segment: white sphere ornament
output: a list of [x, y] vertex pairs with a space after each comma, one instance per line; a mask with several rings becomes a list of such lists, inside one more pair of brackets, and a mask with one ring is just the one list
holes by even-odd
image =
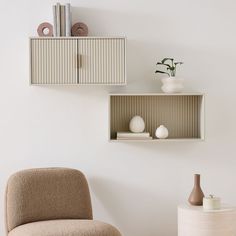
[[164, 125], [160, 125], [156, 130], [155, 134], [157, 138], [162, 139], [163, 139], [167, 138], [169, 134], [168, 130]]
[[130, 131], [134, 133], [140, 133], [144, 131], [145, 127], [145, 123], [142, 117], [140, 116], [135, 116], [130, 120], [129, 127]]

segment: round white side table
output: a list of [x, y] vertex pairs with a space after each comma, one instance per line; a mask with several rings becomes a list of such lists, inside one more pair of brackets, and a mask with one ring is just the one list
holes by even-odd
[[236, 236], [236, 207], [223, 207], [219, 210], [209, 211], [204, 211], [202, 206], [178, 205], [178, 236]]

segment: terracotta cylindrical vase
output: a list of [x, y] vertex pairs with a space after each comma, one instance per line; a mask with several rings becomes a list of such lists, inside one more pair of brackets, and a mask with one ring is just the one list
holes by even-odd
[[190, 195], [188, 200], [191, 205], [199, 206], [203, 205], [203, 200], [204, 194], [201, 188], [200, 183], [200, 176], [199, 174], [195, 174], [194, 177], [194, 186], [192, 191]]

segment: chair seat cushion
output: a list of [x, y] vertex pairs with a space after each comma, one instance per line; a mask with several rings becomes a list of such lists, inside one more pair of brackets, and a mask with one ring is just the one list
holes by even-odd
[[42, 221], [24, 224], [15, 228], [8, 233], [8, 236], [121, 236], [118, 230], [109, 224], [98, 221], [92, 220], [79, 220], [56, 220]]

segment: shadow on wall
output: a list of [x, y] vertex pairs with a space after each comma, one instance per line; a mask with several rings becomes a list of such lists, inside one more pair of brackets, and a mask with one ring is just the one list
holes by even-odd
[[176, 228], [176, 204], [173, 200], [173, 197], [167, 193], [159, 191], [157, 194], [139, 186], [135, 186], [134, 184], [129, 184], [103, 178], [91, 178], [89, 181], [91, 187], [96, 197], [100, 202], [112, 218], [114, 223], [120, 230], [123, 236], [154, 236], [158, 235], [165, 236], [177, 235]]

